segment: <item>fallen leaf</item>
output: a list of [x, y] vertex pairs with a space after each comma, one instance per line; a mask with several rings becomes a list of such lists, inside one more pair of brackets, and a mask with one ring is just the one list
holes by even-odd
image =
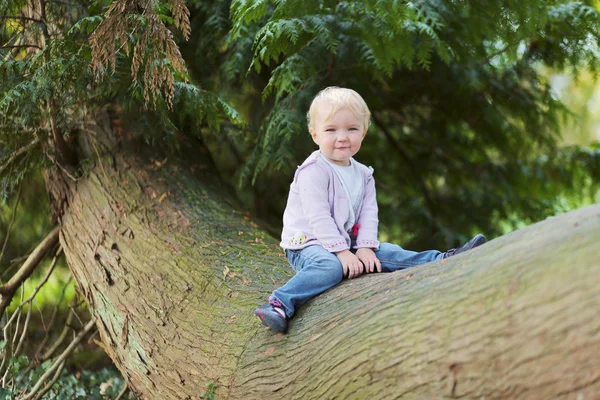
[[270, 355], [274, 353], [275, 352], [275, 348], [274, 347], [270, 347], [269, 349], [268, 347], [264, 353], [266, 355]]
[[230, 271], [229, 267], [227, 266], [225, 266], [223, 273], [223, 278], [224, 280]]
[[225, 321], [227, 322], [225, 323], [229, 324], [233, 322], [235, 319], [236, 321], [237, 316], [235, 315], [233, 315]]
[[160, 162], [159, 161], [155, 161], [156, 169], [160, 168], [167, 162], [168, 158], [168, 157], [166, 158]]
[[166, 197], [167, 196], [167, 192], [163, 193], [160, 197], [158, 202], [161, 203], [162, 203], [162, 202]]

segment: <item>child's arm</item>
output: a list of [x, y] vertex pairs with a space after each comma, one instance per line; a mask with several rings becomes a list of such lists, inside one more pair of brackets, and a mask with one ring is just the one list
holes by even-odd
[[377, 240], [378, 232], [378, 208], [376, 199], [375, 182], [373, 176], [369, 175], [364, 189], [363, 202], [360, 213], [357, 217], [357, 222], [359, 225], [355, 248], [359, 249], [362, 248], [379, 249], [379, 241]]

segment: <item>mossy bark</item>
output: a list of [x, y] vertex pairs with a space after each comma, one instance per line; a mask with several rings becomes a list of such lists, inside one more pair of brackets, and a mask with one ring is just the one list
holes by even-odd
[[286, 335], [272, 333], [253, 316], [252, 310], [266, 300], [268, 294], [292, 275], [279, 246], [234, 202], [232, 191], [215, 178], [214, 170], [200, 161], [193, 163], [175, 157], [151, 159], [130, 151], [108, 155], [76, 183], [56, 178], [57, 171], [49, 171], [49, 193], [66, 197], [54, 203], [62, 205], [60, 238], [70, 267], [94, 315], [104, 346], [136, 394], [146, 399], [197, 399], [208, 381], [216, 383], [216, 399], [289, 398], [315, 399], [330, 398], [511, 398], [600, 398], [600, 268], [597, 249], [600, 242], [600, 204], [556, 217], [504, 236], [463, 255], [391, 274], [374, 274], [346, 281], [300, 308]]

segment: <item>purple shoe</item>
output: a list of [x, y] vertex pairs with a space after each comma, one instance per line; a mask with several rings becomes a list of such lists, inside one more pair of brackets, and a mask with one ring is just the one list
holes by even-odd
[[267, 326], [273, 330], [277, 332], [285, 332], [287, 329], [287, 319], [282, 305], [279, 301], [275, 300], [271, 300], [264, 304], [255, 310], [254, 313], [261, 321], [263, 325]]
[[484, 235], [478, 234], [475, 236], [461, 247], [456, 249], [451, 249], [445, 252], [443, 257], [444, 259], [458, 254], [472, 249], [485, 243], [486, 239]]

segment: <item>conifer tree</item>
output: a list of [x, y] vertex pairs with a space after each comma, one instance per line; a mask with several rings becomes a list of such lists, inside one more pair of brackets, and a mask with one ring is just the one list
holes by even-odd
[[[220, 393], [241, 397], [248, 386], [258, 398], [273, 389], [253, 366], [260, 365], [270, 372], [279, 369], [263, 358], [276, 352], [274, 340], [260, 335], [250, 322], [251, 310], [272, 287], [290, 275], [271, 238], [234, 205], [236, 194], [221, 181], [229, 179], [248, 206], [277, 228], [293, 168], [314, 148], [306, 132], [306, 111], [315, 92], [329, 85], [353, 87], [364, 97], [374, 116], [359, 159], [376, 169], [382, 235], [410, 248], [453, 247], [478, 229], [493, 238], [505, 229], [536, 221], [560, 211], [596, 201], [600, 171], [600, 146], [560, 148], [560, 119], [570, 116], [538, 69], [541, 65], [568, 71], [598, 71], [598, 13], [592, 1], [425, 1], [189, 1], [98, 0], [90, 3], [78, 0], [0, 0], [0, 193], [4, 200], [36, 170], [44, 170], [51, 205], [60, 228], [52, 232], [52, 240], [60, 240], [70, 267], [94, 315], [104, 345], [134, 391], [145, 396], [175, 397], [196, 392], [199, 384], [219, 378]], [[345, 315], [331, 311], [331, 324], [309, 316], [315, 327], [341, 332]], [[355, 290], [341, 297], [344, 304], [353, 304], [351, 296], [387, 296], [359, 281]], [[298, 331], [302, 340], [316, 340], [321, 349], [327, 347], [317, 330]], [[590, 229], [593, 212], [581, 212], [575, 222]], [[296, 373], [299, 379], [317, 374], [303, 363]], [[463, 364], [453, 361], [446, 375], [456, 377]], [[278, 376], [281, 393], [291, 393], [288, 381]], [[328, 311], [332, 297], [316, 305]], [[3, 304], [10, 292], [2, 287]], [[300, 391], [320, 394], [307, 386]], [[249, 378], [235, 374], [250, 370]]]

